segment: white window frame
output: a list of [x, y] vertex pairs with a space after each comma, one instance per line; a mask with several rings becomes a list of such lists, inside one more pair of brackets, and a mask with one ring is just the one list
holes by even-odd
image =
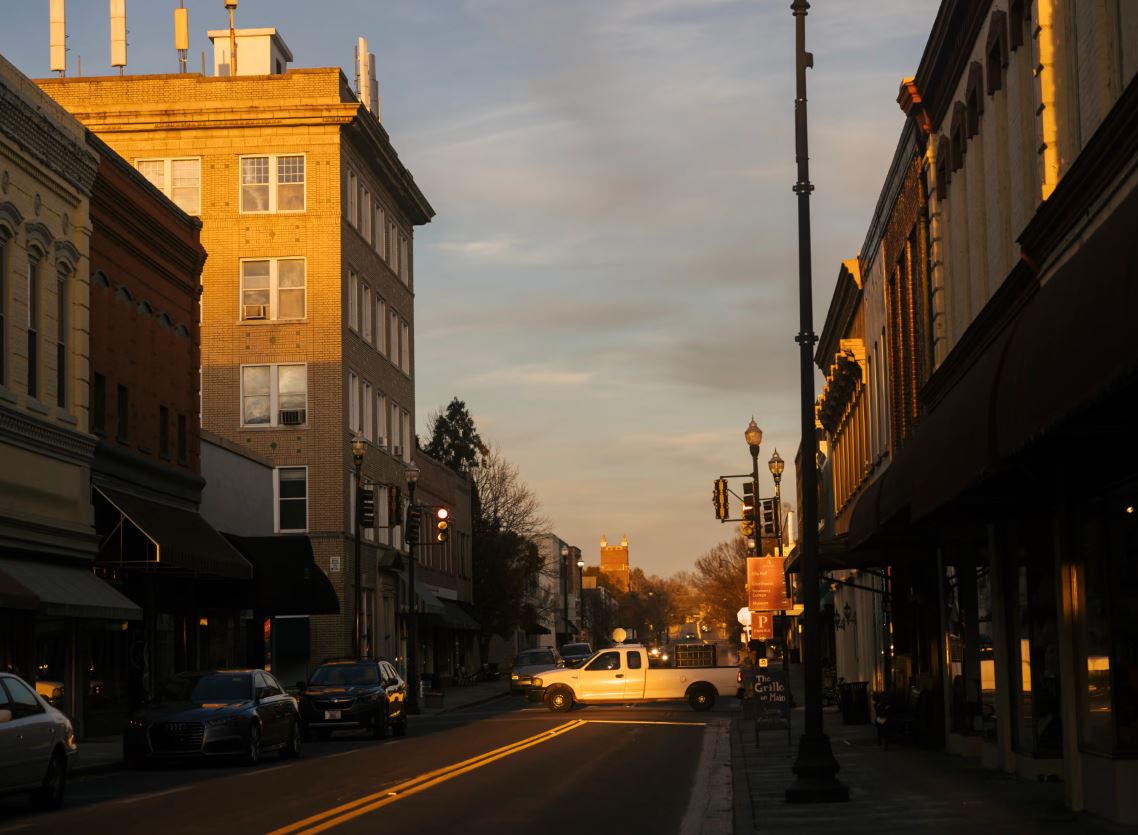
[[388, 357], [391, 362], [397, 366], [401, 367], [399, 354], [400, 346], [399, 336], [400, 330], [400, 318], [398, 312], [393, 309], [389, 309], [388, 320]]
[[392, 455], [395, 455], [396, 448], [399, 448], [399, 456], [401, 457], [403, 452], [402, 447], [400, 412], [399, 406], [395, 401], [391, 401], [390, 406], [390, 416], [389, 425], [391, 433], [391, 440], [388, 448]]
[[[252, 153], [239, 155], [237, 168], [238, 178], [238, 195], [239, 213], [253, 215], [278, 214], [296, 214], [305, 212], [307, 207], [307, 178], [308, 170], [306, 153], [302, 152], [273, 154], [263, 153]], [[303, 160], [304, 172], [302, 207], [298, 209], [278, 209], [278, 159], [298, 156]], [[242, 160], [260, 158], [267, 159], [269, 178], [267, 185], [268, 189], [268, 208], [264, 210], [247, 209], [244, 204], [244, 184], [242, 180]]]
[[348, 207], [348, 222], [353, 228], [357, 228], [358, 196], [358, 183], [357, 176], [353, 170], [349, 168], [347, 177]]
[[400, 361], [399, 366], [403, 372], [409, 376], [411, 367], [410, 358], [410, 326], [407, 321], [401, 319], [399, 336], [400, 342]]
[[382, 390], [376, 390], [376, 405], [375, 412], [377, 420], [376, 433], [376, 445], [382, 448], [389, 448], [391, 441], [388, 429], [388, 424], [387, 403], [386, 396]]
[[348, 328], [359, 333], [359, 275], [353, 270], [349, 268], [348, 277], [348, 293], [349, 297], [348, 312]]
[[[278, 321], [287, 322], [299, 322], [307, 320], [307, 257], [248, 257], [239, 259], [239, 321], [244, 324], [255, 323], [265, 323]], [[304, 269], [304, 283], [303, 287], [304, 303], [304, 312], [300, 318], [280, 318], [279, 313], [279, 264], [283, 261], [300, 261]], [[268, 315], [262, 318], [246, 318], [245, 302], [244, 263], [264, 261], [269, 262], [269, 306]], [[284, 288], [288, 290], [294, 290], [299, 288]]]
[[163, 182], [160, 186], [147, 178], [148, 181], [173, 201], [172, 190], [172, 165], [174, 161], [182, 162], [189, 161], [196, 162], [198, 167], [198, 193], [197, 204], [193, 211], [180, 206], [187, 214], [200, 217], [201, 211], [202, 195], [201, 156], [179, 156], [175, 157], [144, 157], [136, 158], [134, 162], [135, 169], [142, 173], [138, 164], [145, 162], [163, 162]]
[[372, 337], [371, 316], [372, 312], [371, 291], [369, 286], [361, 280], [360, 285], [360, 314], [361, 338], [366, 342], [371, 343]]
[[381, 204], [377, 201], [374, 208], [373, 229], [374, 237], [372, 243], [376, 253], [383, 257], [386, 244], [386, 214]]
[[[309, 509], [311, 501], [311, 496], [309, 488], [308, 468], [305, 464], [296, 466], [284, 466], [274, 468], [273, 486], [274, 496], [274, 531], [278, 533], [293, 532], [306, 532], [309, 528]], [[282, 529], [280, 522], [280, 508], [282, 500], [280, 494], [280, 475], [282, 470], [303, 470], [305, 474], [305, 494], [304, 498], [305, 506], [305, 527], [297, 529], [292, 528]]]
[[[304, 422], [294, 426], [304, 426], [308, 424], [307, 418], [309, 381], [307, 373], [307, 363], [299, 362], [295, 363], [286, 362], [282, 363], [247, 363], [239, 366], [239, 396], [240, 424], [241, 428], [258, 429], [272, 429], [286, 427], [293, 428], [294, 424], [280, 424], [280, 410], [279, 369], [283, 367], [300, 367], [304, 369], [305, 389]], [[245, 410], [244, 369], [266, 367], [270, 369], [270, 407], [269, 412], [270, 420], [268, 424], [254, 423], [245, 423]]]
[[348, 404], [348, 429], [353, 435], [360, 431], [359, 420], [360, 411], [359, 410], [359, 376], [356, 372], [349, 370], [348, 375], [348, 387], [349, 391]]
[[401, 420], [401, 439], [407, 439], [402, 445], [402, 458], [405, 463], [410, 463], [411, 459], [411, 445], [410, 441], [411, 435], [410, 412], [402, 409], [400, 414]]
[[360, 212], [360, 230], [361, 234], [370, 244], [372, 240], [372, 230], [373, 212], [371, 206], [371, 197], [369, 189], [361, 185]]
[[388, 357], [388, 335], [387, 308], [386, 303], [383, 298], [376, 292], [375, 329], [375, 344], [378, 351], [384, 357]]
[[407, 254], [408, 250], [407, 237], [401, 234], [400, 239], [399, 276], [401, 280], [406, 286], [409, 282], [408, 259]]
[[362, 429], [362, 436], [366, 441], [371, 442], [374, 438], [373, 401], [373, 386], [367, 381], [363, 379], [360, 398]]

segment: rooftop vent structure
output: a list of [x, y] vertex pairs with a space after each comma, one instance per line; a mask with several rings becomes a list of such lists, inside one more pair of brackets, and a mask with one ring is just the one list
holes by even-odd
[[[234, 34], [239, 59], [237, 75], [243, 76], [283, 74], [287, 72], [287, 65], [294, 60], [291, 52], [275, 28], [237, 29]], [[231, 76], [230, 39], [230, 30], [209, 30], [208, 36], [213, 44], [214, 76]]]
[[61, 77], [65, 76], [67, 66], [66, 55], [66, 5], [65, 0], [51, 0], [50, 5], [50, 71], [58, 72]]

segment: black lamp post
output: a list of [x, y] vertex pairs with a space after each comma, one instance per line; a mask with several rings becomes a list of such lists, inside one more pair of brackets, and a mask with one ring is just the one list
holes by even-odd
[[759, 507], [760, 499], [759, 495], [758, 460], [763, 434], [753, 417], [745, 430], [744, 436], [749, 448], [753, 463], [752, 476], [754, 491], [751, 510], [753, 530], [753, 555], [759, 556], [761, 535]]
[[[409, 714], [419, 714], [419, 676], [417, 664], [417, 611], [415, 583], [415, 553], [418, 535], [418, 525], [406, 525], [405, 530], [406, 543], [408, 548], [409, 610], [409, 622], [408, 629], [409, 635], [407, 656], [408, 668], [408, 681], [407, 710]], [[408, 488], [409, 504], [408, 515], [419, 513], [415, 503], [415, 487], [421, 470], [412, 461], [405, 470], [405, 478]], [[413, 527], [415, 535], [409, 535]]]
[[569, 564], [569, 557], [570, 551], [569, 546], [562, 544], [560, 548], [561, 563], [560, 567], [561, 581], [563, 597], [563, 636], [562, 645], [569, 641], [569, 582], [568, 578]]
[[353, 652], [356, 658], [362, 658], [362, 628], [363, 624], [361, 615], [362, 601], [361, 538], [361, 469], [366, 447], [366, 443], [361, 434], [357, 432], [351, 446], [355, 472], [355, 487], [352, 498], [353, 503], [354, 535], [354, 617], [353, 644]]
[[777, 546], [778, 557], [783, 557], [783, 541], [781, 503], [781, 490], [780, 485], [785, 466], [784, 460], [778, 455], [777, 448], [768, 463], [768, 467], [775, 483], [775, 499], [776, 511], [775, 528], [778, 539]]
[[801, 398], [801, 432], [802, 536], [799, 562], [804, 604], [805, 728], [793, 768], [797, 779], [784, 791], [787, 802], [831, 802], [849, 800], [848, 788], [837, 780], [838, 764], [833, 755], [828, 737], [823, 731], [820, 654], [821, 650], [818, 556], [818, 507], [816, 462], [817, 442], [815, 426], [813, 347], [817, 341], [812, 322], [812, 276], [809, 197], [814, 188], [809, 179], [807, 125], [806, 69], [813, 66], [813, 56], [805, 50], [805, 20], [809, 7], [807, 0], [793, 0], [791, 7], [796, 27], [796, 80], [795, 121], [797, 180], [793, 188], [798, 201], [800, 330], [795, 338], [800, 350]]
[[585, 610], [583, 580], [583, 570], [585, 566], [585, 562], [583, 558], [578, 558], [577, 562], [578, 574], [578, 593], [577, 597], [578, 607], [578, 629], [579, 633], [584, 628], [585, 620]]

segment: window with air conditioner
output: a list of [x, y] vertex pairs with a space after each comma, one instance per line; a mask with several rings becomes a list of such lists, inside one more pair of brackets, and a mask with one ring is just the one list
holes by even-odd
[[247, 365], [241, 367], [242, 426], [257, 427], [301, 426], [307, 424], [307, 364], [270, 364], [266, 365]]
[[306, 260], [302, 258], [277, 258], [273, 259], [245, 259], [240, 262], [241, 280], [241, 320], [246, 321], [271, 320], [295, 320], [304, 319], [306, 315]]
[[242, 213], [302, 212], [305, 208], [305, 155], [277, 155], [241, 156], [240, 161], [240, 200]]
[[201, 178], [200, 173], [200, 158], [157, 158], [157, 159], [137, 159], [135, 165], [138, 171], [185, 212], [192, 215], [200, 215]]

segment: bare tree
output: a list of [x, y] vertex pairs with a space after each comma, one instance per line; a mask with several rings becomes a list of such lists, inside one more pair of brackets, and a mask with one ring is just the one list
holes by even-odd
[[493, 447], [487, 447], [475, 472], [475, 482], [481, 504], [481, 515], [486, 524], [504, 533], [512, 533], [527, 539], [532, 539], [551, 528], [551, 522], [541, 514], [540, 501], [531, 488], [522, 480], [518, 467], [506, 459]]

